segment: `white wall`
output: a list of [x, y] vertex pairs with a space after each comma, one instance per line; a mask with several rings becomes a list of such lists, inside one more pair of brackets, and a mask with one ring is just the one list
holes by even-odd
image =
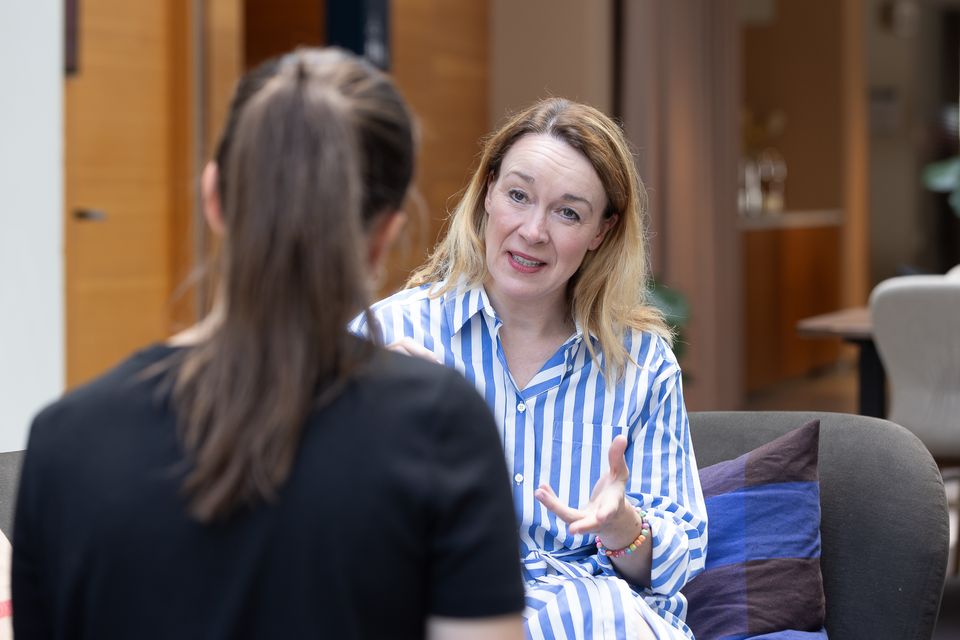
[[64, 369], [62, 212], [63, 194], [62, 50], [63, 30], [62, 0], [3, 0], [0, 4], [0, 116], [0, 451], [16, 450], [24, 447], [31, 416], [45, 403], [56, 397], [63, 388]]

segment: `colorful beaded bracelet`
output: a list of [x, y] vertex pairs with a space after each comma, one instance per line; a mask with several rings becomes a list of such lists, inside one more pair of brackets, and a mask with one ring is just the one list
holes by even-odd
[[637, 538], [627, 546], [623, 548], [615, 550], [607, 549], [602, 543], [601, 539], [597, 536], [596, 545], [599, 553], [611, 558], [620, 558], [631, 554], [643, 545], [643, 544], [650, 536], [650, 527], [645, 517], [647, 513], [637, 507], [637, 511], [641, 518], [641, 531]]

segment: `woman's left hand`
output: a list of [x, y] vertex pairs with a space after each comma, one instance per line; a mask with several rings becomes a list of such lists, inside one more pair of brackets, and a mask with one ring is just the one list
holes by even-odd
[[627, 445], [627, 438], [620, 434], [611, 443], [608, 454], [609, 470], [599, 478], [592, 491], [590, 501], [582, 508], [574, 508], [562, 502], [548, 484], [542, 484], [534, 495], [545, 507], [567, 523], [569, 532], [573, 534], [592, 533], [598, 535], [609, 548], [615, 549], [627, 546], [638, 536], [642, 524], [634, 509], [626, 499], [626, 484], [629, 477], [629, 470], [624, 455]]

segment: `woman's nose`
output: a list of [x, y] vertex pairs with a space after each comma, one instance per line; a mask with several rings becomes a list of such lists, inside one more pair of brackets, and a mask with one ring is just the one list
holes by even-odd
[[547, 238], [546, 225], [547, 216], [545, 212], [537, 211], [532, 213], [525, 219], [519, 230], [521, 237], [530, 244], [536, 244], [545, 242]]

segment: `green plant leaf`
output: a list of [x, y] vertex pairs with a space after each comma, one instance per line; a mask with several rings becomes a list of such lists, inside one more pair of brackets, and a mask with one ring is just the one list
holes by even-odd
[[960, 184], [958, 187], [952, 191], [948, 199], [948, 202], [954, 213], [960, 218]]
[[941, 192], [955, 192], [960, 186], [960, 155], [928, 164], [922, 171], [922, 179], [925, 186], [932, 191]]
[[675, 336], [673, 351], [676, 357], [681, 359], [686, 350], [685, 334], [683, 330], [688, 323], [690, 312], [689, 305], [685, 296], [677, 290], [671, 289], [655, 281], [650, 281], [648, 288], [648, 303], [656, 307], [662, 312], [667, 323], [673, 331]]
[[663, 313], [667, 322], [676, 329], [681, 328], [686, 325], [689, 318], [689, 306], [684, 294], [653, 281], [649, 289], [649, 302]]

